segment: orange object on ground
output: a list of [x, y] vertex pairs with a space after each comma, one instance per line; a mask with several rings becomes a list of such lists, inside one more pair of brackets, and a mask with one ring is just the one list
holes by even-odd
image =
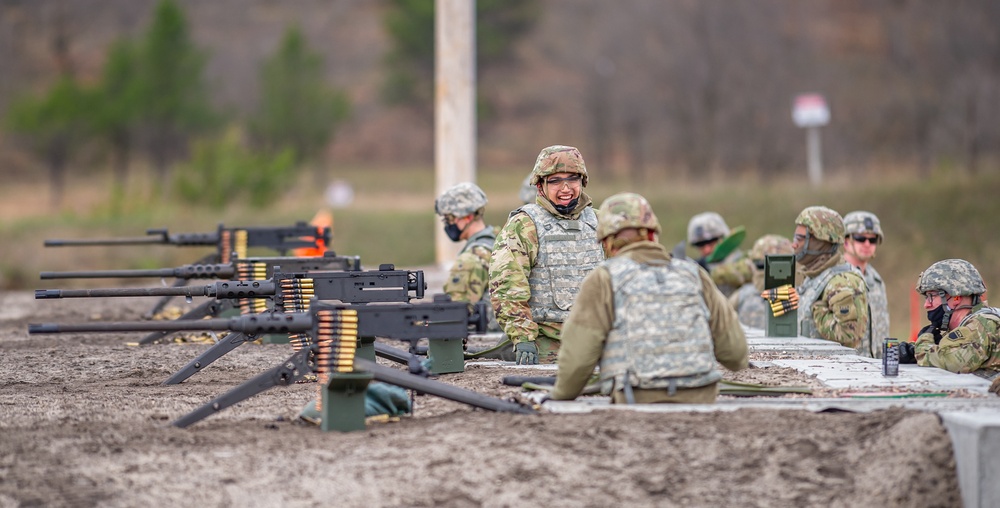
[[329, 246], [322, 239], [323, 229], [329, 227], [331, 231], [332, 238], [333, 218], [332, 213], [327, 210], [320, 210], [314, 216], [309, 223], [317, 227], [317, 234], [318, 240], [315, 248], [305, 248], [293, 249], [292, 255], [299, 257], [312, 257], [323, 256]]

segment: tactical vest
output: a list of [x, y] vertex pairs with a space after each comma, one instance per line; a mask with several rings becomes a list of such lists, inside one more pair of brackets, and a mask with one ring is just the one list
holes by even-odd
[[626, 257], [614, 257], [604, 264], [610, 273], [614, 300], [614, 321], [600, 361], [600, 377], [604, 393], [624, 389], [625, 383], [641, 389], [690, 388], [705, 386], [718, 381], [722, 376], [715, 367], [714, 347], [709, 324], [709, 311], [705, 302], [697, 264], [686, 260], [656, 261], [642, 265]]
[[766, 329], [766, 315], [771, 311], [766, 300], [760, 297], [761, 293], [753, 283], [747, 283], [740, 287], [734, 294], [735, 303], [734, 307], [737, 312], [738, 320], [745, 326], [763, 330]]
[[[845, 262], [827, 269], [815, 278], [807, 278], [798, 289], [799, 296], [798, 319], [800, 336], [816, 338], [822, 338], [819, 334], [812, 316], [812, 306], [821, 295], [832, 278], [836, 275], [847, 272], [856, 274], [863, 281], [864, 279], [852, 265]], [[858, 348], [859, 353], [865, 356], [872, 357], [871, 327], [869, 327]], [[869, 306], [869, 315], [871, 314]]]
[[[493, 226], [488, 226], [470, 237], [465, 244], [458, 255], [471, 251], [476, 247], [484, 247], [492, 253], [494, 247], [496, 235]], [[487, 316], [487, 330], [492, 332], [501, 330], [495, 316], [495, 312], [492, 305], [488, 305], [486, 310]], [[490, 293], [489, 286], [487, 283], [485, 289], [479, 301], [490, 301]]]
[[496, 234], [492, 226], [487, 226], [487, 227], [470, 237], [465, 244], [459, 253], [460, 254], [467, 252], [477, 246], [482, 246], [492, 252], [495, 242]]
[[888, 304], [885, 284], [880, 275], [872, 266], [868, 265], [863, 275], [867, 285], [870, 316], [870, 328], [869, 333], [872, 339], [872, 350], [874, 358], [881, 358], [881, 344], [884, 339], [890, 337], [890, 325]]
[[585, 207], [577, 220], [564, 219], [554, 216], [537, 204], [527, 204], [511, 213], [511, 215], [524, 210], [536, 226], [539, 244], [537, 257], [528, 278], [531, 295], [528, 302], [534, 322], [564, 322], [577, 295], [584, 277], [605, 259], [603, 251], [596, 238], [597, 218], [592, 206]]

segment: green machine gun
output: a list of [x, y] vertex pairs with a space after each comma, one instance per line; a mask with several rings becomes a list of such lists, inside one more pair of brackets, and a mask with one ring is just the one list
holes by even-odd
[[429, 373], [421, 362], [411, 361], [407, 372], [381, 365], [357, 355], [357, 336], [377, 335], [410, 342], [411, 351], [418, 340], [460, 340], [468, 336], [470, 329], [481, 332], [486, 329], [486, 315], [463, 302], [453, 302], [445, 295], [436, 295], [435, 302], [410, 304], [351, 305], [313, 302], [308, 312], [272, 312], [255, 315], [243, 315], [227, 319], [210, 319], [197, 322], [166, 322], [154, 321], [64, 324], [46, 323], [29, 325], [28, 334], [46, 334], [76, 332], [112, 332], [172, 330], [216, 330], [249, 334], [270, 333], [301, 333], [312, 339], [278, 366], [258, 375], [173, 422], [176, 427], [185, 428], [224, 409], [273, 387], [290, 385], [315, 371], [320, 385], [315, 406], [322, 416], [321, 429], [344, 431], [364, 429], [364, 401], [368, 383], [375, 380], [492, 411], [535, 414], [534, 409], [515, 402], [491, 397], [427, 378]]

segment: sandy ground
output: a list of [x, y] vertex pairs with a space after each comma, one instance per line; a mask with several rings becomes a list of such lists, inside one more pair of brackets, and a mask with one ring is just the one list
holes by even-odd
[[[415, 397], [414, 414], [389, 423], [369, 423], [367, 430], [348, 433], [328, 432], [295, 422], [295, 414], [315, 395], [315, 383], [275, 388], [181, 430], [168, 423], [289, 356], [288, 345], [244, 345], [179, 386], [161, 386], [163, 380], [207, 348], [206, 344], [125, 345], [143, 334], [89, 334], [27, 335], [27, 323], [133, 320], [152, 305], [148, 299], [34, 300], [30, 292], [0, 292], [0, 507], [15, 506], [470, 506], [960, 506], [961, 501], [950, 441], [936, 414], [893, 409], [869, 413], [739, 410], [734, 412], [662, 414], [614, 411], [577, 415], [542, 413], [536, 416], [492, 413], [427, 395]], [[520, 389], [501, 385], [501, 376], [536, 371], [468, 366], [465, 372], [440, 376], [438, 380], [504, 399], [519, 396]], [[727, 379], [757, 383], [812, 386], [820, 396], [832, 395], [815, 380], [788, 369], [760, 368], [725, 374]]]

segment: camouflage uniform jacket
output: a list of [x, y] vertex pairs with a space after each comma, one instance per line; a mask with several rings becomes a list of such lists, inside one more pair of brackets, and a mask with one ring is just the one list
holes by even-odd
[[810, 272], [804, 272], [805, 278], [798, 289], [800, 298], [798, 315], [800, 335], [833, 341], [858, 350], [860, 355], [871, 357], [871, 343], [869, 331], [869, 311], [866, 285], [862, 276], [849, 264], [844, 261], [842, 254], [838, 253], [817, 269]]
[[589, 197], [582, 193], [572, 216], [559, 215], [548, 201], [542, 199], [513, 211], [497, 237], [490, 265], [490, 290], [493, 307], [501, 328], [514, 343], [534, 340], [541, 334], [553, 340], [559, 340], [563, 322], [571, 307], [584, 277], [603, 260], [603, 251], [596, 239], [597, 219]]
[[763, 292], [763, 271], [755, 270], [752, 281], [743, 285], [729, 297], [729, 302], [736, 311], [740, 321], [744, 326], [760, 329], [766, 329], [766, 315], [770, 310], [766, 300], [759, 295]]
[[[559, 352], [557, 381], [551, 395], [554, 400], [574, 399], [581, 391], [605, 353], [605, 345], [617, 323], [618, 313], [612, 279], [612, 273], [607, 265], [601, 265], [585, 278], [576, 302], [564, 327], [562, 345]], [[739, 323], [735, 312], [704, 270], [697, 269], [697, 286], [707, 312], [707, 324], [711, 339], [711, 351], [715, 359], [728, 369], [735, 371], [746, 367], [748, 347], [743, 329]], [[613, 259], [625, 257], [638, 264], [647, 264], [651, 262], [670, 263], [673, 257], [658, 243], [643, 241], [624, 246]]]
[[891, 337], [890, 332], [890, 326], [889, 313], [885, 283], [879, 273], [869, 264], [862, 273], [867, 285], [871, 324], [872, 350], [875, 358], [881, 358], [881, 346], [883, 339]]
[[470, 237], [461, 250], [450, 270], [448, 279], [444, 285], [443, 291], [450, 296], [453, 301], [476, 302], [488, 297], [489, 269], [491, 254], [496, 235], [492, 226], [487, 227]]
[[753, 271], [752, 262], [746, 257], [742, 251], [737, 250], [732, 252], [725, 258], [721, 261], [714, 263], [708, 264], [708, 269], [712, 279], [723, 294], [728, 297], [732, 295], [735, 291], [743, 285], [752, 281], [752, 277]]
[[939, 344], [935, 344], [932, 332], [925, 332], [918, 336], [914, 349], [918, 365], [937, 367], [954, 373], [969, 373], [979, 370], [984, 371], [992, 377], [1000, 370], [1000, 309], [990, 307], [980, 304], [973, 308], [971, 313], [965, 317], [957, 327], [941, 337]]

